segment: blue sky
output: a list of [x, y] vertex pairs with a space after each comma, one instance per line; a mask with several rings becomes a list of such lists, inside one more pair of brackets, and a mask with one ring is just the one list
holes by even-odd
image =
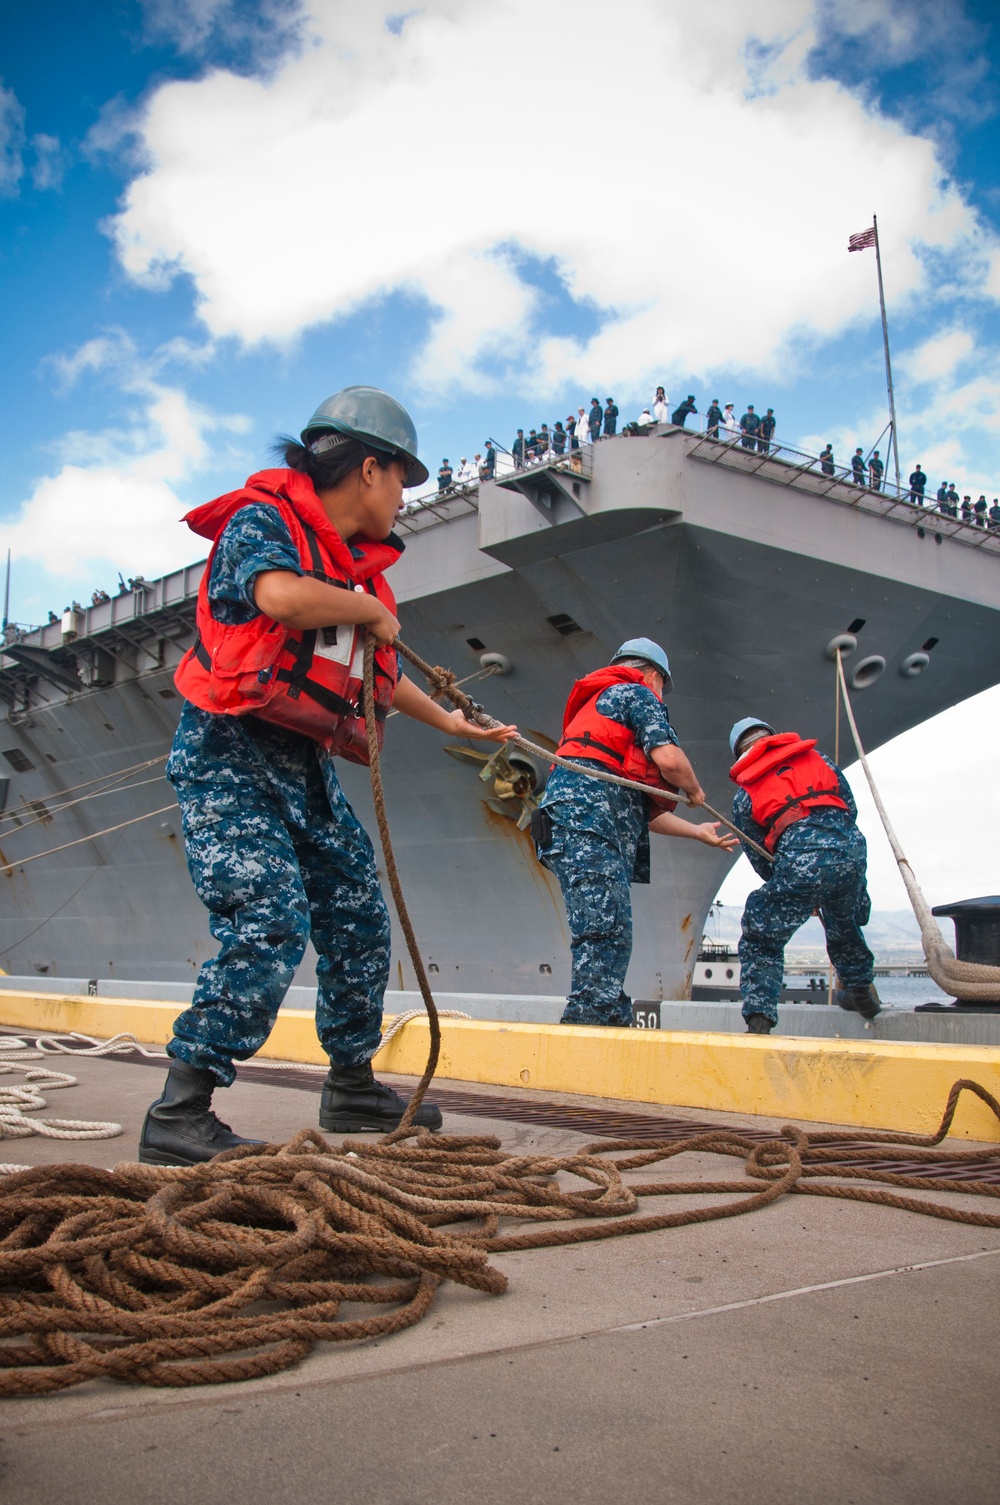
[[[0, 435], [7, 466], [1, 544], [13, 550], [12, 616], [25, 624], [138, 570], [149, 577], [199, 556], [198, 542], [176, 523], [181, 512], [264, 464], [275, 433], [298, 430], [321, 398], [355, 380], [388, 387], [412, 409], [428, 464], [472, 454], [491, 431], [508, 445], [516, 427], [555, 421], [597, 393], [634, 417], [661, 381], [672, 395], [774, 406], [785, 441], [868, 448], [886, 420], [873, 253], [847, 256], [846, 237], [880, 215], [904, 470], [913, 462], [975, 494], [1000, 491], [1000, 158], [996, 151], [999, 34], [994, 3], [909, 0], [717, 0], [710, 10], [661, 0], [619, 0], [611, 29], [600, 0], [442, 0], [406, 11], [368, 0], [104, 0], [99, 6], [0, 0], [0, 245], [5, 373]], [[910, 762], [961, 722], [944, 720], [902, 749]], [[1000, 700], [988, 696], [975, 724], [1000, 729]]]

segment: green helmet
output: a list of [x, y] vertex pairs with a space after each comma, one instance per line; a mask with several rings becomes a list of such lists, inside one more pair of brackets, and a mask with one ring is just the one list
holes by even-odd
[[410, 488], [427, 482], [429, 474], [426, 467], [417, 457], [417, 434], [411, 418], [403, 406], [386, 393], [374, 387], [357, 385], [345, 388], [325, 400], [311, 417], [301, 434], [302, 443], [312, 448], [323, 433], [335, 433], [359, 439], [374, 449], [396, 455], [405, 460], [408, 466], [404, 484]]

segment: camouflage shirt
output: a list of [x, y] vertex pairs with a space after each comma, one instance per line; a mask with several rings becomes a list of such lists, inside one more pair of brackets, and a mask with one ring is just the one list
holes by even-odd
[[[633, 883], [650, 882], [650, 855], [648, 821], [663, 807], [645, 795], [556, 767], [548, 780], [542, 803], [555, 823], [612, 844], [624, 852], [635, 851]], [[642, 751], [648, 756], [658, 747], [679, 742], [669, 720], [667, 707], [645, 685], [625, 684], [610, 687], [601, 693], [597, 700], [597, 712], [628, 727]], [[573, 761], [607, 773], [605, 765], [582, 758]]]

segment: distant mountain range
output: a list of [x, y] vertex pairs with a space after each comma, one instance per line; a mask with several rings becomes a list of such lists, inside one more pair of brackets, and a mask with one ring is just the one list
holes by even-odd
[[[878, 961], [882, 963], [910, 961], [922, 957], [919, 927], [911, 910], [873, 911], [869, 924], [865, 928], [865, 936]], [[711, 940], [717, 940], [735, 946], [740, 937], [742, 910], [740, 906], [716, 906], [710, 912], [706, 925], [706, 936]], [[786, 956], [793, 959], [803, 953], [810, 953], [806, 960], [812, 959], [812, 953], [825, 953], [824, 933], [819, 920], [813, 917], [795, 934], [786, 951]], [[950, 919], [939, 926], [949, 944], [954, 945], [953, 925]]]

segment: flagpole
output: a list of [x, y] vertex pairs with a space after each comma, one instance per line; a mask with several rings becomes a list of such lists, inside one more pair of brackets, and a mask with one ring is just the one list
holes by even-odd
[[900, 475], [897, 431], [886, 314], [877, 222], [877, 216], [873, 214], [878, 285], [880, 304], [887, 386], [897, 494], [900, 490]]
[[7, 628], [9, 617], [10, 580], [11, 576], [11, 551], [8, 547], [7, 553], [2, 626], [1, 631], [5, 636]]

